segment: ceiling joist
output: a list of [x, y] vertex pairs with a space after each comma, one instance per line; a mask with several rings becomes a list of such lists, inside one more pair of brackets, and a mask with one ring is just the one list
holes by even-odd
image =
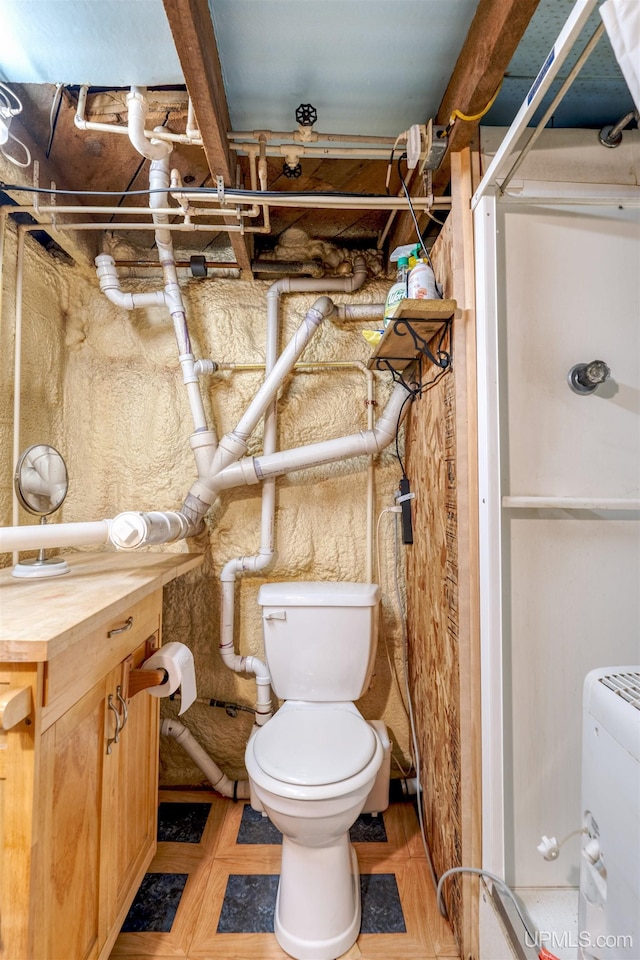
[[[207, 0], [162, 0], [201, 134], [206, 158], [212, 177], [223, 176], [226, 186], [235, 186], [235, 165], [228, 146], [227, 135], [231, 127], [214, 30]], [[230, 237], [237, 263], [246, 276], [251, 276], [251, 256], [246, 237], [237, 232], [230, 232]], [[228, 223], [237, 225], [236, 218], [230, 218]]]

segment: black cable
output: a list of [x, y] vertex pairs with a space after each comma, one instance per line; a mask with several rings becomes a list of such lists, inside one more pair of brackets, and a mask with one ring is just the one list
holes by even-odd
[[452, 356], [451, 352], [442, 349], [447, 332], [451, 330], [451, 323], [449, 322], [444, 325], [435, 355], [442, 358], [442, 363], [441, 368], [438, 374], [430, 380], [425, 383], [418, 384], [418, 386], [412, 389], [403, 381], [401, 381], [408, 391], [407, 397], [404, 399], [399, 412], [395, 434], [395, 454], [400, 466], [402, 473], [402, 480], [407, 479], [407, 476], [404, 463], [399, 452], [399, 432], [405, 405], [408, 400], [418, 399], [429, 389], [439, 382], [442, 378], [452, 367]]
[[[132, 196], [166, 192], [166, 188], [150, 188], [132, 191], [67, 190], [63, 189], [40, 188], [15, 184], [6, 184], [0, 180], [0, 190], [33, 193], [60, 195], [99, 196]], [[361, 199], [380, 200], [387, 199], [386, 195], [337, 191], [299, 191], [291, 193], [286, 193], [287, 198], [303, 198], [337, 197], [351, 199]], [[264, 191], [225, 187], [226, 192], [231, 194], [249, 199], [274, 199], [283, 197], [282, 191]], [[179, 188], [169, 187], [169, 193], [184, 192], [217, 196], [219, 192], [217, 187], [199, 187], [183, 186]]]
[[426, 256], [428, 264], [433, 268], [433, 265], [428, 251], [424, 243], [420, 230], [413, 206], [410, 194], [401, 171], [400, 165], [403, 159], [406, 159], [406, 153], [404, 153], [398, 158], [397, 165], [397, 171], [406, 197], [409, 205], [409, 209], [413, 220], [419, 242]]

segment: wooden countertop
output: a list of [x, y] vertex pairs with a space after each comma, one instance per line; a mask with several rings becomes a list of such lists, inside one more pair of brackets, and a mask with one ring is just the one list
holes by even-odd
[[11, 576], [11, 567], [0, 571], [0, 660], [29, 662], [46, 661], [64, 649], [78, 637], [96, 628], [165, 584], [200, 565], [203, 559], [200, 554], [172, 553], [103, 552], [95, 554], [81, 553], [64, 556], [71, 567], [71, 572], [61, 577], [38, 580], [21, 580]]

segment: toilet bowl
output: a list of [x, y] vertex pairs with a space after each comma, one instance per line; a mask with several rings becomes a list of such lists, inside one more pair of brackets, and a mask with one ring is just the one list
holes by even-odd
[[253, 808], [264, 811], [283, 835], [281, 868], [273, 929], [280, 946], [296, 960], [334, 960], [352, 946], [359, 933], [361, 915], [358, 865], [348, 831], [363, 810], [379, 812], [388, 806], [390, 746], [383, 721], [366, 722], [354, 704], [367, 689], [372, 675], [377, 643], [379, 592], [378, 585], [344, 582], [264, 583], [257, 596], [262, 609], [264, 648], [274, 694], [285, 702], [268, 722], [255, 728], [245, 751]]
[[297, 960], [333, 960], [351, 947], [358, 935], [361, 921], [359, 875], [356, 857], [349, 839], [349, 830], [365, 806], [385, 758], [385, 745], [379, 731], [365, 720], [351, 701], [326, 703], [287, 701], [266, 725], [255, 729], [246, 748], [245, 760], [253, 797], [283, 835], [281, 872], [273, 928], [280, 946]]

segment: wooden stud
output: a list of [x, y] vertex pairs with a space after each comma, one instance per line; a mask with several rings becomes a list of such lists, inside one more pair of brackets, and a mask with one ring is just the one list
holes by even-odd
[[[226, 136], [231, 127], [214, 30], [207, 0], [162, 0], [202, 137], [205, 154], [212, 176], [222, 176], [227, 185], [235, 187], [235, 163], [232, 159]], [[230, 233], [230, 238], [237, 261], [242, 271], [251, 276], [251, 255], [245, 237], [238, 233]], [[238, 223], [234, 218], [230, 218], [228, 223]]]

